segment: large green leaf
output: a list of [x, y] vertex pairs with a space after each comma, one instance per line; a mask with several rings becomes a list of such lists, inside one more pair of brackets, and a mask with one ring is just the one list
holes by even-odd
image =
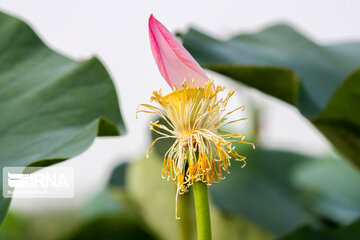
[[[95, 58], [82, 62], [75, 61], [61, 55], [49, 49], [25, 23], [4, 13], [0, 13], [0, 133], [0, 168], [12, 166], [47, 166], [59, 162], [77, 155], [89, 147], [96, 136], [108, 136], [124, 134], [124, 126], [119, 109], [118, 101], [115, 89], [110, 76], [100, 61]], [[5, 215], [9, 202], [0, 197], [0, 222]], [[2, 170], [0, 184], [2, 189]]]
[[303, 115], [313, 122], [320, 130], [344, 155], [360, 168], [360, 118], [356, 106], [360, 99], [360, 76], [358, 68], [360, 64], [360, 43], [353, 43], [323, 46], [310, 40], [289, 26], [283, 25], [276, 25], [254, 34], [242, 34], [225, 41], [216, 39], [192, 29], [182, 36], [184, 45], [202, 66], [227, 76], [280, 99], [297, 107]]

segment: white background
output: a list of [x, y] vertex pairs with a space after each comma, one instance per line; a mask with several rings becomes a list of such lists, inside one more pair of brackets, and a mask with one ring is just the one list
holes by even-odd
[[[122, 111], [128, 130], [128, 135], [119, 138], [97, 139], [89, 149], [79, 156], [60, 165], [75, 167], [75, 199], [67, 200], [28, 200], [14, 199], [11, 209], [20, 210], [44, 209], [62, 206], [67, 207], [79, 205], [98, 191], [105, 185], [112, 168], [125, 159], [132, 160], [142, 156], [149, 140], [144, 133], [148, 133], [146, 122], [149, 120], [149, 116], [141, 116], [140, 120], [135, 120], [136, 105], [147, 102], [152, 91], [161, 88], [166, 92], [170, 90], [159, 73], [152, 57], [149, 45], [147, 23], [148, 18], [151, 12], [172, 31], [185, 31], [189, 25], [195, 26], [215, 36], [223, 38], [242, 31], [252, 32], [270, 24], [278, 22], [288, 22], [318, 42], [323, 43], [360, 39], [360, 1], [335, 1], [325, 0], [291, 1], [287, 0], [257, 1], [198, 1], [122, 1], [110, 0], [96, 1], [84, 0], [78, 1], [20, 0], [0, 0], [0, 9], [23, 19], [31, 25], [48, 45], [55, 50], [75, 59], [86, 58], [96, 54], [101, 59], [113, 77], [118, 93]], [[261, 142], [270, 147], [291, 149], [312, 154], [322, 154], [331, 148], [324, 138], [307, 122], [302, 119], [297, 111], [285, 104], [257, 92], [234, 84], [229, 79], [224, 79], [213, 73], [209, 73], [217, 82], [237, 89], [239, 94], [233, 101], [237, 103], [244, 100], [249, 96], [264, 108], [261, 129]]]

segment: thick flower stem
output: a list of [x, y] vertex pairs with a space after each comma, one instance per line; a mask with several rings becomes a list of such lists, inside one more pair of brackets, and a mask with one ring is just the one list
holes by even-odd
[[197, 227], [197, 232], [198, 240], [211, 240], [211, 231], [210, 212], [209, 208], [208, 195], [207, 186], [202, 182], [195, 182], [192, 187], [193, 189], [194, 198], [196, 215]]

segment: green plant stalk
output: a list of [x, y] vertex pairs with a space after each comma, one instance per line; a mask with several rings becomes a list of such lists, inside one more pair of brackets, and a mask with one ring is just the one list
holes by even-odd
[[197, 232], [198, 240], [211, 240], [211, 230], [210, 213], [208, 197], [208, 193], [207, 186], [202, 182], [195, 182], [193, 185], [193, 190], [195, 206], [196, 217], [197, 227]]
[[179, 220], [181, 237], [179, 238], [182, 240], [187, 240], [191, 239], [192, 226], [191, 225], [191, 216], [189, 216], [189, 209], [188, 207], [190, 199], [189, 200], [190, 195], [188, 194], [181, 194], [183, 195], [179, 195], [178, 203], [179, 205], [179, 214], [180, 218]]

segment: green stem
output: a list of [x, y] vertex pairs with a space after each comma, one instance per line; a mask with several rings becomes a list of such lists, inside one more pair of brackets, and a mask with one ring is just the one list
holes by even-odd
[[195, 206], [196, 215], [197, 227], [197, 232], [198, 240], [211, 240], [211, 229], [210, 214], [208, 198], [207, 186], [202, 182], [195, 182], [193, 185], [193, 190]]
[[179, 195], [178, 204], [179, 210], [179, 214], [180, 218], [179, 220], [181, 237], [179, 238], [182, 240], [187, 240], [191, 239], [191, 220], [189, 215], [189, 211], [188, 207], [190, 199], [189, 198], [189, 194], [181, 194], [183, 195]]

